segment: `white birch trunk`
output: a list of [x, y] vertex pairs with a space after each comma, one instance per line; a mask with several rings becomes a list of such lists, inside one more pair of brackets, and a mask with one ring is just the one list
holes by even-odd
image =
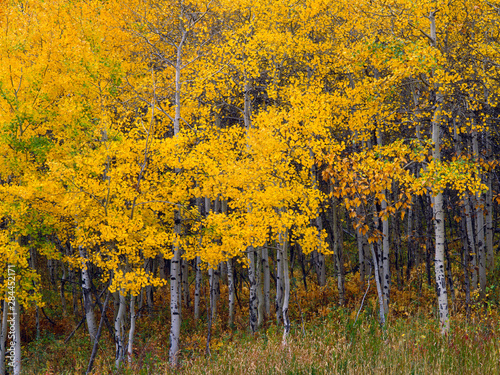
[[[381, 274], [381, 282], [383, 294], [384, 310], [387, 314], [388, 310], [390, 291], [390, 272], [389, 253], [390, 249], [389, 226], [389, 222], [388, 218], [382, 218], [382, 236], [383, 234], [382, 243], [381, 262], [380, 266]], [[387, 207], [387, 190], [384, 189], [382, 192], [384, 198], [381, 203], [381, 208], [382, 212], [386, 211]], [[381, 130], [378, 134], [377, 141], [378, 146], [383, 146]]]
[[257, 310], [257, 283], [255, 269], [255, 252], [253, 247], [249, 246], [247, 249], [249, 262], [248, 271], [250, 285], [249, 298], [249, 309], [250, 327], [252, 332], [256, 332], [258, 324]]
[[115, 367], [118, 369], [123, 361], [125, 353], [124, 340], [124, 321], [126, 309], [126, 302], [125, 297], [120, 290], [119, 293], [119, 306], [117, 314], [114, 323], [115, 345], [116, 348], [115, 353]]
[[92, 343], [94, 342], [97, 332], [97, 328], [93, 306], [91, 296], [91, 282], [89, 273], [88, 268], [89, 264], [87, 260], [87, 255], [85, 249], [81, 246], [79, 246], [79, 254], [82, 259], [81, 279], [82, 285], [81, 283], [82, 290], [84, 307], [86, 319], [87, 326]]
[[284, 294], [282, 310], [284, 327], [283, 337], [282, 341], [283, 345], [286, 344], [288, 335], [290, 331], [291, 325], [289, 317], [289, 307], [290, 287], [289, 268], [288, 264], [287, 247], [287, 234], [285, 233], [282, 237], [282, 264], [283, 272], [284, 290]]
[[180, 274], [180, 250], [175, 245], [174, 250], [174, 256], [171, 261], [170, 278], [170, 302], [171, 320], [170, 339], [169, 360], [170, 364], [177, 365], [180, 335], [181, 319], [180, 314], [181, 310], [179, 294]]
[[385, 313], [383, 299], [383, 294], [379, 276], [379, 267], [375, 250], [373, 244], [370, 244], [371, 251], [373, 260], [373, 265], [374, 269], [377, 292], [379, 303], [379, 319], [380, 325], [384, 326], [385, 324]]
[[[170, 302], [171, 320], [170, 339], [169, 360], [170, 364], [176, 366], [177, 364], [180, 345], [181, 312], [180, 293], [181, 282], [180, 278], [181, 274], [181, 250], [176, 243], [173, 247], [174, 256], [171, 261], [170, 276], [171, 281], [170, 286]], [[174, 137], [177, 137], [180, 131], [181, 111], [181, 92], [182, 86], [181, 81], [182, 59], [182, 53], [183, 45], [187, 37], [189, 30], [183, 30], [181, 39], [177, 46], [175, 66], [175, 111], [173, 123], [174, 131]], [[181, 214], [177, 209], [174, 213], [174, 232], [178, 237], [181, 232]], [[175, 173], [179, 173], [178, 169]]]
[[228, 289], [229, 309], [229, 313], [228, 324], [231, 328], [234, 324], [234, 317], [235, 295], [234, 276], [233, 272], [232, 259], [227, 260], [227, 267]]
[[282, 255], [282, 251], [279, 249], [276, 256], [276, 294], [275, 305], [277, 324], [279, 324], [281, 320], [283, 297], [284, 292], [283, 287], [283, 278]]
[[[390, 273], [389, 252], [390, 248], [389, 227], [389, 222], [388, 218], [382, 221], [383, 232], [382, 249], [382, 280], [384, 303], [384, 310], [388, 313], [388, 309], [390, 294]], [[383, 211], [387, 209], [387, 201], [383, 199], [381, 206]], [[387, 192], [385, 189], [383, 192], [384, 197], [387, 198]]]
[[22, 366], [21, 365], [21, 359], [22, 361], [21, 352], [21, 340], [20, 317], [20, 307], [18, 301], [16, 297], [14, 304], [14, 308], [15, 310], [13, 315], [14, 319], [14, 339], [13, 337], [14, 345], [14, 356], [13, 360], [14, 364], [13, 369], [13, 375], [20, 375]]
[[212, 323], [215, 321], [217, 312], [217, 296], [216, 292], [217, 284], [217, 278], [218, 278], [216, 270], [217, 269], [211, 268], [208, 270], [209, 276], [210, 300], [210, 314]]
[[136, 297], [132, 294], [130, 297], [130, 325], [128, 341], [127, 353], [128, 363], [130, 364], [132, 363], [133, 353], [133, 349], [135, 332], [136, 322], [135, 305], [135, 301]]
[[442, 334], [447, 334], [449, 330], [449, 317], [445, 269], [444, 257], [445, 253], [445, 233], [444, 218], [443, 201], [442, 192], [433, 199], [433, 203], [436, 242], [435, 267], [436, 288], [440, 318], [440, 328]]
[[[440, 191], [431, 201], [433, 201], [433, 207], [435, 231], [435, 273], [437, 297], [440, 317], [440, 328], [443, 335], [448, 333], [449, 329], [449, 316], [444, 259], [445, 257], [445, 233], [443, 200], [443, 196]], [[441, 115], [441, 107], [443, 100], [442, 94], [439, 93], [439, 87], [435, 86], [436, 94], [436, 107], [432, 121], [432, 140], [434, 144], [433, 155], [434, 162], [439, 163], [441, 159], [440, 143], [441, 137], [440, 121]], [[431, 36], [433, 47], [436, 47], [436, 30], [435, 17], [436, 11], [432, 11], [429, 16], [431, 27]]]

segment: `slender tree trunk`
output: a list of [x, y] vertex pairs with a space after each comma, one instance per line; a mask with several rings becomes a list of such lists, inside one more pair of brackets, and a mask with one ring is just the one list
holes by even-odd
[[115, 366], [117, 369], [120, 368], [122, 362], [123, 362], [125, 354], [124, 339], [124, 321], [126, 309], [126, 302], [125, 297], [120, 290], [119, 293], [119, 305], [117, 314], [114, 323], [115, 344], [116, 348], [115, 353]]
[[282, 252], [281, 250], [277, 250], [276, 255], [277, 253], [276, 260], [276, 294], [275, 305], [277, 324], [279, 325], [281, 318], [283, 303], [283, 296], [284, 292], [283, 281]]
[[285, 234], [281, 236], [282, 248], [282, 262], [283, 272], [284, 290], [284, 294], [282, 310], [283, 316], [284, 329], [282, 342], [286, 345], [287, 338], [290, 331], [291, 325], [289, 317], [289, 307], [290, 287], [289, 268], [288, 264], [287, 247], [287, 235], [285, 231]]
[[249, 305], [249, 309], [250, 327], [252, 332], [256, 332], [258, 327], [257, 296], [257, 284], [255, 268], [255, 252], [253, 247], [250, 245], [247, 249], [249, 262], [248, 271], [250, 286]]
[[21, 365], [21, 339], [20, 316], [20, 307], [17, 298], [15, 298], [14, 303], [14, 312], [8, 320], [8, 322], [14, 325], [14, 334], [11, 340], [15, 343], [10, 345], [14, 347], [13, 360], [13, 375], [20, 375], [22, 366]]
[[95, 317], [91, 295], [91, 279], [89, 271], [89, 263], [87, 260], [87, 255], [85, 249], [81, 246], [79, 246], [79, 254], [82, 259], [82, 267], [81, 271], [82, 285], [81, 283], [83, 297], [84, 309], [86, 318], [87, 326], [92, 344], [96, 338], [97, 329]]
[[382, 288], [379, 276], [379, 267], [376, 254], [376, 251], [374, 247], [373, 242], [370, 246], [372, 256], [374, 271], [376, 284], [379, 303], [379, 321], [381, 326], [384, 326], [386, 320], [384, 307], [383, 296]]
[[6, 371], [5, 365], [6, 351], [7, 328], [8, 309], [8, 305], [7, 300], [3, 300], [2, 305], [3, 306], [2, 311], [2, 323], [0, 331], [0, 375], [5, 375]]
[[[445, 227], [444, 223], [445, 217], [443, 203], [443, 195], [440, 191], [433, 199], [433, 206], [435, 233], [435, 274], [437, 297], [440, 319], [440, 328], [443, 335], [448, 333], [449, 329], [449, 315], [445, 271], [444, 255], [445, 253]], [[440, 142], [441, 138], [441, 108], [443, 100], [442, 94], [439, 92], [439, 88], [436, 84], [435, 88], [436, 100], [436, 107], [433, 118], [431, 122], [432, 126], [432, 140], [434, 144], [434, 148], [432, 154], [433, 159], [435, 163], [441, 162], [441, 146]], [[436, 28], [435, 19], [436, 11], [432, 11], [429, 16], [430, 24], [430, 34], [433, 47], [436, 47]]]
[[[390, 247], [389, 226], [389, 219], [387, 219], [382, 221], [382, 230], [383, 234], [382, 247], [382, 272], [383, 270], [382, 279], [383, 290], [384, 304], [384, 310], [388, 312], [388, 308], [390, 297], [390, 287], [391, 281], [390, 274], [389, 251]], [[387, 201], [383, 199], [381, 207], [384, 212], [387, 208]], [[387, 192], [385, 189], [383, 192], [384, 197], [387, 199]]]
[[130, 297], [130, 325], [128, 341], [127, 353], [128, 363], [130, 364], [132, 363], [133, 353], [133, 349], [135, 332], [136, 322], [135, 303], [136, 297], [132, 294]]
[[212, 322], [214, 322], [216, 318], [217, 310], [217, 299], [218, 277], [218, 273], [216, 268], [211, 268], [208, 270], [209, 276], [210, 300], [210, 308], [211, 314], [210, 312]]
[[94, 343], [92, 352], [90, 358], [86, 373], [86, 375], [90, 374], [92, 370], [94, 362], [97, 352], [99, 340], [101, 335], [102, 329], [106, 314], [106, 310], [108, 305], [109, 299], [110, 294], [108, 290], [104, 304], [102, 309], [100, 321], [97, 332], [96, 337], [96, 339]]
[[231, 328], [234, 324], [234, 316], [235, 294], [235, 290], [233, 270], [232, 259], [228, 259], [230, 260], [227, 260], [227, 266], [228, 288], [229, 309], [229, 313], [228, 324]]
[[440, 316], [440, 328], [442, 334], [447, 334], [449, 330], [449, 316], [447, 295], [445, 269], [444, 257], [445, 251], [445, 238], [444, 215], [442, 193], [433, 198], [434, 204], [433, 206], [435, 219], [434, 218], [436, 237], [435, 271], [437, 296], [438, 298], [438, 304]]
[[180, 315], [181, 311], [179, 291], [180, 275], [180, 249], [176, 248], [174, 250], [174, 256], [171, 261], [170, 280], [171, 280], [170, 287], [170, 302], [171, 320], [170, 341], [169, 360], [172, 365], [176, 365], [178, 357], [180, 335], [181, 319]]

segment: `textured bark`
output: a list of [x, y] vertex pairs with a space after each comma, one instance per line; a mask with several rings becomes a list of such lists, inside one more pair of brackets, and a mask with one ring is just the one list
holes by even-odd
[[228, 324], [231, 328], [234, 324], [234, 314], [235, 296], [235, 292], [234, 277], [233, 270], [232, 259], [227, 260], [227, 267], [228, 289], [228, 293], [229, 305], [228, 307], [229, 311]]
[[[106, 311], [108, 304], [110, 294], [108, 290], [103, 306], [99, 325], [96, 336], [96, 339], [94, 343], [92, 352], [90, 357], [89, 362], [86, 373], [86, 375], [91, 374], [93, 366], [94, 361], [97, 353], [99, 340], [101, 335], [103, 325], [106, 315]], [[67, 338], [66, 341], [68, 340]]]
[[135, 333], [136, 321], [135, 305], [135, 301], [136, 297], [132, 294], [130, 297], [130, 325], [128, 339], [127, 355], [128, 363], [130, 364], [132, 363], [133, 353], [133, 349]]
[[[380, 260], [381, 260], [381, 264], [379, 265], [381, 273], [381, 282], [383, 295], [384, 309], [387, 314], [388, 310], [389, 301], [390, 293], [390, 281], [391, 283], [390, 275], [389, 252], [390, 248], [389, 227], [389, 218], [387, 217], [386, 219], [382, 218], [382, 248]], [[388, 193], [387, 190], [383, 190], [382, 194], [384, 198], [381, 203], [381, 211], [384, 212], [387, 210], [387, 197]], [[382, 135], [382, 130], [378, 131], [377, 144], [379, 146], [383, 146]]]
[[253, 247], [249, 246], [247, 249], [248, 257], [249, 261], [248, 272], [250, 286], [249, 305], [249, 311], [250, 327], [252, 332], [256, 332], [257, 328], [258, 319], [257, 314], [257, 283], [255, 269], [255, 252]]
[[436, 287], [440, 319], [440, 328], [442, 334], [447, 334], [449, 330], [449, 317], [447, 293], [446, 282], [444, 257], [445, 253], [445, 236], [444, 215], [442, 194], [440, 193], [433, 199], [434, 203], [433, 207], [434, 211], [435, 235], [436, 239], [435, 270]]
[[[440, 328], [443, 335], [448, 333], [449, 329], [449, 317], [445, 270], [444, 256], [445, 254], [445, 219], [443, 203], [443, 195], [440, 191], [432, 200], [433, 206], [435, 233], [435, 274], [437, 298], [440, 320]], [[431, 122], [432, 128], [432, 139], [434, 146], [432, 153], [433, 160], [436, 162], [441, 162], [441, 146], [440, 142], [441, 138], [441, 128], [440, 124], [441, 118], [441, 107], [443, 100], [442, 94], [439, 93], [439, 89], [436, 85], [435, 89], [436, 93], [436, 107], [433, 118]], [[435, 17], [436, 11], [432, 11], [429, 16], [430, 24], [430, 34], [434, 48], [436, 45], [436, 30]]]
[[82, 259], [81, 281], [81, 285], [83, 297], [84, 311], [85, 313], [88, 331], [92, 342], [94, 342], [96, 336], [97, 330], [96, 322], [95, 317], [91, 295], [91, 280], [89, 270], [89, 264], [87, 261], [87, 255], [85, 249], [81, 246], [79, 246], [79, 254]]
[[[384, 303], [384, 310], [388, 311], [389, 302], [390, 298], [390, 284], [391, 280], [390, 275], [389, 252], [390, 247], [389, 228], [389, 219], [387, 219], [382, 221], [382, 231], [383, 235], [382, 244], [382, 280]], [[387, 203], [385, 199], [381, 205], [383, 211], [387, 209]], [[387, 191], [383, 190], [383, 195], [387, 198]]]
[[169, 361], [171, 365], [177, 365], [180, 335], [181, 319], [180, 314], [181, 310], [179, 294], [180, 274], [180, 250], [176, 246], [174, 249], [174, 256], [171, 261], [170, 280], [170, 303], [171, 321], [170, 338]]
[[217, 312], [217, 303], [218, 299], [217, 295], [218, 283], [219, 276], [218, 275], [218, 267], [214, 268], [211, 268], [208, 270], [209, 276], [210, 300], [210, 313], [212, 322], [215, 321]]
[[8, 322], [14, 325], [14, 334], [12, 338], [11, 336], [11, 341], [14, 342], [14, 353], [10, 353], [13, 354], [13, 363], [14, 365], [12, 370], [14, 375], [20, 375], [22, 367], [21, 364], [22, 357], [21, 356], [21, 339], [20, 316], [20, 312], [19, 303], [16, 297], [14, 303], [14, 313], [9, 317]]
[[276, 289], [275, 308], [276, 314], [277, 324], [279, 324], [281, 320], [283, 301], [284, 288], [283, 283], [283, 277], [282, 256], [282, 251], [278, 249], [276, 257]]
[[120, 368], [122, 362], [123, 362], [125, 354], [124, 337], [124, 321], [126, 309], [126, 303], [125, 296], [119, 291], [119, 306], [117, 314], [114, 323], [115, 347], [115, 366], [117, 369]]
[[281, 239], [282, 245], [282, 262], [283, 274], [284, 290], [284, 294], [282, 310], [284, 327], [283, 337], [282, 341], [285, 345], [289, 334], [291, 326], [289, 315], [289, 307], [290, 287], [289, 268], [288, 264], [287, 247], [287, 234], [283, 234]]
[[385, 315], [386, 313], [384, 309], [383, 294], [379, 276], [379, 267], [376, 254], [376, 251], [374, 247], [373, 242], [370, 246], [372, 257], [374, 271], [377, 290], [377, 292], [379, 303], [379, 319], [380, 325], [384, 326], [385, 324], [386, 319]]

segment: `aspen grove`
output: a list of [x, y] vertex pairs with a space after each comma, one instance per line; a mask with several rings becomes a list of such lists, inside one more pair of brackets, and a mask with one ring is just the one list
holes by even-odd
[[[210, 354], [217, 324], [257, 333], [274, 320], [283, 346], [289, 345], [291, 329], [302, 323], [307, 295], [299, 301], [296, 290], [316, 288], [333, 291], [336, 305], [347, 307], [356, 317], [371, 300], [376, 311], [373, 317], [383, 328], [391, 324], [389, 317], [402, 313], [393, 297], [420, 276], [420, 291], [426, 283], [440, 334], [447, 338], [456, 314], [470, 318], [477, 306], [493, 306], [489, 299], [498, 279], [498, 207], [500, 200], [498, 157], [500, 150], [500, 0], [286, 0], [282, 1], [216, 0], [1, 0], [0, 7], [0, 229], [1, 310], [0, 373], [6, 373], [9, 302], [9, 269], [15, 269], [15, 311], [21, 323], [14, 331], [13, 373], [20, 374], [25, 345], [55, 329], [57, 317], [47, 306], [73, 323], [62, 337], [85, 331], [90, 374], [103, 343], [113, 346], [116, 370], [135, 363], [140, 329], [161, 310], [166, 312], [165, 341], [170, 367], [183, 365], [187, 322], [202, 325], [206, 341], [205, 354]], [[27, 315], [35, 320], [36, 339], [22, 327]]]

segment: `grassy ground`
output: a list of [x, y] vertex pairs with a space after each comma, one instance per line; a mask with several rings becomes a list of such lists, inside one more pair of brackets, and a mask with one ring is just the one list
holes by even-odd
[[[375, 319], [362, 313], [356, 323], [344, 309], [332, 310], [327, 317], [310, 322], [303, 329], [296, 327], [288, 338], [287, 344], [283, 346], [281, 330], [272, 324], [256, 335], [231, 331], [225, 332], [212, 342], [210, 356], [201, 355], [199, 348], [188, 346], [197, 340], [186, 336], [179, 368], [172, 368], [167, 365], [168, 350], [167, 332], [153, 335], [148, 338], [143, 334], [139, 336], [136, 357], [132, 365], [118, 372], [125, 374], [317, 374], [500, 374], [500, 328], [496, 317], [484, 319], [480, 322], [454, 322], [450, 333], [446, 338], [440, 335], [435, 321], [425, 316], [391, 319], [385, 328], [381, 328]], [[82, 334], [65, 347], [60, 340], [46, 338], [38, 341], [29, 348], [31, 355], [25, 367], [27, 373], [78, 374], [84, 372], [90, 352], [88, 340]], [[103, 346], [94, 373], [99, 374], [115, 373], [113, 366], [113, 346]]]
[[[139, 318], [132, 365], [116, 370], [114, 366], [114, 342], [107, 330], [103, 335], [93, 373], [98, 374], [246, 374], [489, 374], [500, 374], [500, 319], [498, 314], [500, 293], [494, 286], [498, 280], [491, 280], [488, 296], [485, 302], [478, 303], [478, 295], [472, 295], [476, 302], [472, 305], [470, 316], [466, 318], [463, 293], [457, 290], [455, 301], [451, 303], [451, 332], [444, 338], [439, 334], [434, 290], [425, 285], [425, 279], [414, 274], [401, 290], [393, 287], [391, 309], [386, 327], [380, 327], [377, 320], [377, 301], [373, 284], [361, 310], [360, 305], [363, 293], [354, 274], [346, 282], [346, 306], [338, 307], [335, 280], [330, 280], [326, 288], [316, 288], [311, 280], [307, 293], [299, 282], [293, 284], [290, 309], [293, 327], [286, 344], [282, 343], [282, 328], [268, 320], [255, 336], [249, 333], [244, 291], [240, 297], [243, 304], [238, 310], [234, 328], [227, 326], [226, 291], [223, 286], [218, 319], [214, 324], [210, 356], [205, 356], [206, 334], [206, 320], [195, 323], [189, 318], [183, 320], [182, 335], [182, 348], [179, 367], [171, 368], [168, 363], [169, 330], [168, 293], [159, 293], [154, 313]], [[63, 341], [76, 325], [71, 319], [58, 316], [57, 327], [42, 318], [45, 329], [38, 340], [33, 338], [34, 323], [33, 315], [26, 311], [21, 320], [28, 342], [23, 348], [23, 374], [83, 374], [87, 366], [91, 348], [87, 333], [81, 328], [66, 345]], [[49, 317], [59, 314], [57, 308], [45, 307]], [[192, 311], [184, 311], [184, 317], [192, 316]]]

